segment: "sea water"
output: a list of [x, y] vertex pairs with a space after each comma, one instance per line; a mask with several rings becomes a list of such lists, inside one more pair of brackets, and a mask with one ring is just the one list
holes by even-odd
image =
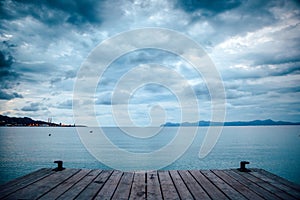
[[[212, 150], [207, 156], [201, 159], [198, 157], [199, 151], [208, 127], [199, 127], [198, 131], [191, 145], [181, 157], [163, 168], [164, 170], [181, 169], [226, 169], [239, 167], [239, 162], [243, 160], [250, 161], [249, 167], [254, 168], [262, 168], [294, 182], [300, 184], [300, 126], [246, 126], [242, 127], [224, 127], [221, 136]], [[54, 160], [64, 160], [64, 167], [71, 168], [112, 169], [104, 163], [102, 163], [92, 156], [82, 143], [75, 127], [0, 127], [0, 183], [4, 183], [10, 180], [41, 168], [55, 168]], [[102, 128], [113, 145], [127, 152], [140, 153], [150, 153], [158, 150], [169, 144], [176, 135], [177, 129], [174, 127], [166, 127], [160, 132], [153, 137], [145, 138], [135, 138], [123, 133], [120, 128]], [[93, 128], [85, 127], [80, 127], [80, 129], [86, 130], [87, 134], [93, 134]], [[110, 152], [110, 147], [99, 147], [101, 152]], [[111, 159], [117, 161], [122, 159], [112, 152]], [[185, 134], [191, 134], [191, 127], [183, 127]], [[164, 157], [153, 159], [156, 162], [163, 161]], [[144, 128], [145, 131], [152, 132], [151, 128]]]

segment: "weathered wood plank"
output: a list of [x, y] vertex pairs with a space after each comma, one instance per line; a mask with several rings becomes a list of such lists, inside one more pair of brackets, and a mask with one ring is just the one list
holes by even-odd
[[101, 170], [92, 170], [92, 171], [82, 178], [83, 179], [77, 180], [76, 184], [75, 184], [68, 190], [56, 199], [73, 199], [77, 197], [80, 193], [82, 191], [98, 176], [101, 172]]
[[67, 169], [58, 172], [54, 172], [49, 169], [42, 169], [20, 178], [14, 180], [0, 186], [0, 199], [94, 199], [191, 199], [275, 199], [300, 199], [300, 191], [295, 184], [263, 170], [257, 169], [247, 173], [241, 172], [235, 169], [231, 170], [184, 170], [174, 171], [126, 172], [107, 170], [91, 170]]
[[254, 176], [250, 173], [246, 173], [238, 171], [239, 170], [234, 169], [233, 171], [243, 176], [249, 180], [255, 183], [264, 189], [267, 190], [273, 194], [277, 196], [282, 199], [292, 199], [294, 198], [290, 195], [268, 183]]
[[54, 173], [51, 169], [47, 168], [43, 168], [41, 169], [36, 171], [21, 177], [13, 180], [5, 184], [0, 186], [0, 199], [4, 198], [4, 197], [21, 189], [33, 183]]
[[116, 170], [115, 170], [106, 182], [102, 188], [98, 193], [95, 198], [96, 199], [100, 200], [105, 199], [111, 199], [116, 189], [123, 174], [123, 172]]
[[144, 172], [135, 172], [131, 191], [129, 199], [136, 200], [146, 199], [146, 173]]
[[179, 195], [181, 199], [193, 199], [193, 197], [191, 193], [189, 191], [184, 182], [181, 178], [179, 174], [178, 175], [178, 171], [174, 170], [169, 171], [170, 173], [170, 175], [177, 190], [178, 194]]
[[234, 179], [241, 183], [256, 193], [262, 197], [266, 199], [273, 200], [279, 200], [280, 198], [275, 195], [264, 189], [258, 185], [254, 183], [250, 180], [237, 173], [236, 173], [232, 170], [225, 170], [223, 171]]
[[259, 172], [259, 173], [264, 175], [274, 180], [275, 181], [277, 181], [298, 191], [300, 191], [300, 185], [297, 184], [289, 181], [283, 178], [269, 172], [263, 169], [253, 169], [253, 171]]
[[6, 197], [4, 198], [7, 199], [36, 199], [38, 198], [49, 191], [54, 188], [65, 180], [69, 178], [75, 174], [80, 170], [77, 169], [64, 169], [66, 170], [56, 172], [42, 179], [29, 185]]
[[278, 188], [282, 190], [292, 196], [296, 198], [296, 199], [300, 199], [300, 191], [298, 191], [282, 183], [275, 180], [256, 171], [252, 171], [251, 174], [261, 179]]
[[157, 171], [147, 172], [147, 181], [146, 198], [150, 200], [153, 199], [163, 199], [162, 195], [159, 181]]
[[40, 196], [40, 200], [56, 199], [72, 187], [85, 176], [92, 171], [90, 170], [80, 170], [80, 171], [70, 178], [66, 180], [56, 187], [47, 193], [45, 193], [41, 198]]
[[212, 199], [218, 199], [216, 200], [223, 199], [227, 199], [229, 198], [225, 196], [225, 194], [220, 191], [219, 188], [218, 188], [209, 181], [205, 176], [201, 174], [199, 170], [190, 170], [190, 172], [192, 175], [196, 180], [203, 188], [210, 197]]
[[211, 171], [209, 170], [204, 170], [200, 172], [205, 176], [221, 190], [225, 193], [225, 195], [229, 197], [230, 199], [237, 200], [246, 200], [246, 198], [241, 194], [229, 185], [226, 182]]
[[195, 199], [210, 199], [210, 197], [208, 195], [198, 183], [188, 171], [180, 170], [179, 173], [184, 182], [191, 193]]
[[159, 182], [160, 182], [162, 193], [164, 199], [172, 199], [177, 200], [175, 199], [180, 199], [180, 198], [175, 187], [171, 178], [168, 171], [158, 171]]
[[131, 187], [132, 186], [133, 178], [134, 173], [132, 172], [124, 172], [122, 177], [114, 194], [112, 198], [112, 199], [119, 200], [125, 200], [129, 199]]
[[114, 171], [108, 170], [104, 170], [106, 171], [103, 171], [82, 191], [76, 198], [77, 199], [83, 199], [81, 200], [91, 199], [95, 197], [96, 195], [104, 185], [112, 173]]
[[245, 186], [234, 179], [233, 179], [223, 171], [219, 170], [212, 170], [215, 174], [221, 178], [236, 190], [246, 197], [246, 198], [251, 199], [264, 199], [261, 197], [257, 194]]
[[24, 181], [28, 180], [28, 178], [36, 176], [37, 174], [41, 174], [42, 172], [42, 174], [53, 171], [49, 168], [42, 168], [40, 169], [39, 169], [35, 171], [29, 173], [23, 176], [21, 176], [12, 180], [9, 181], [3, 184], [0, 184], [0, 188], [1, 190], [12, 186], [16, 184], [18, 184]]

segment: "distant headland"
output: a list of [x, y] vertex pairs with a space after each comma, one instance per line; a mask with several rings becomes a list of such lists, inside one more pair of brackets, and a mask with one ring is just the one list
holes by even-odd
[[[186, 127], [191, 126], [200, 126], [204, 127], [211, 126], [263, 126], [296, 125], [300, 125], [300, 122], [277, 121], [274, 121], [270, 119], [269, 119], [264, 120], [242, 121], [235, 121], [220, 123], [222, 122], [203, 121], [203, 120], [196, 122], [185, 122], [181, 123], [169, 122], [166, 123], [161, 125], [161, 127], [175, 127], [182, 126]], [[1, 115], [0, 116], [0, 126], [25, 126], [46, 127], [87, 127], [84, 125], [67, 124], [59, 123], [53, 123], [50, 121], [47, 122], [39, 120], [34, 120], [28, 117], [12, 117]]]
[[0, 126], [26, 126], [45, 127], [85, 127], [81, 125], [75, 125], [59, 123], [60, 124], [50, 122], [50, 121], [47, 122], [39, 120], [34, 120], [28, 117], [10, 117], [2, 115], [0, 115]]
[[217, 122], [206, 121], [192, 122], [176, 123], [168, 122], [160, 126], [168, 127], [185, 126], [267, 126], [286, 125], [300, 125], [300, 122], [296, 122], [278, 121], [274, 121], [270, 119], [266, 119], [268, 120], [261, 120], [245, 121], [241, 121], [223, 122], [225, 123]]

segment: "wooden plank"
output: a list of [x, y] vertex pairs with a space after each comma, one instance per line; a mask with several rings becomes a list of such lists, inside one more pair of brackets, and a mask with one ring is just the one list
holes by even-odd
[[220, 191], [219, 188], [218, 188], [209, 181], [205, 176], [201, 174], [199, 170], [191, 170], [189, 171], [196, 180], [203, 188], [210, 197], [212, 199], [227, 199], [229, 198], [225, 196], [225, 194]]
[[49, 169], [42, 169], [30, 174], [14, 180], [0, 186], [0, 199], [65, 199], [159, 199], [273, 199], [300, 199], [300, 191], [297, 185], [275, 175], [263, 170], [255, 169], [248, 173], [241, 172], [235, 169], [231, 170], [193, 170], [136, 172], [126, 172], [106, 170], [91, 170], [67, 169], [58, 172], [54, 172]]
[[80, 171], [70, 178], [66, 180], [56, 187], [47, 193], [46, 193], [39, 199], [42, 200], [55, 199], [62, 195], [64, 193], [68, 190], [84, 177], [89, 173], [92, 171], [90, 170], [80, 170]]
[[114, 194], [112, 198], [113, 199], [119, 200], [120, 199], [126, 200], [129, 199], [131, 188], [133, 180], [133, 177], [134, 173], [132, 172], [124, 172], [122, 177]]
[[44, 174], [46, 172], [50, 172], [52, 171], [48, 168], [42, 168], [37, 170], [20, 177], [16, 178], [5, 183], [0, 185], [0, 189], [2, 190], [9, 187], [9, 188], [17, 184], [18, 184], [23, 181], [26, 181], [28, 178], [36, 176], [36, 175], [41, 173]]
[[180, 198], [175, 187], [171, 178], [168, 171], [158, 171], [159, 182], [160, 182], [162, 194], [164, 199], [173, 199], [175, 200]]
[[21, 177], [13, 180], [5, 184], [0, 186], [0, 199], [4, 198], [4, 197], [17, 191], [33, 183], [54, 173], [51, 169], [47, 168], [43, 168], [41, 169], [36, 171]]
[[157, 171], [152, 171], [147, 173], [147, 181], [146, 194], [146, 198], [150, 200], [153, 199], [163, 199], [159, 182], [158, 177]]
[[231, 199], [236, 200], [245, 200], [246, 198], [241, 194], [229, 185], [226, 182], [211, 171], [209, 170], [201, 170], [201, 173], [205, 176], [217, 187], [224, 192], [226, 196], [227, 196]]
[[56, 172], [44, 178], [29, 185], [6, 197], [4, 198], [7, 199], [36, 199], [38, 198], [49, 191], [54, 188], [65, 180], [69, 178], [75, 174], [80, 170], [77, 169], [64, 169], [66, 170]]
[[98, 175], [94, 181], [89, 184], [76, 198], [77, 199], [82, 199], [84, 200], [89, 199], [93, 199], [100, 190], [104, 185], [108, 179], [111, 175], [113, 171], [111, 170], [104, 170]]
[[184, 170], [179, 170], [181, 171], [178, 171], [181, 177], [189, 190], [195, 199], [210, 199], [210, 197], [208, 195], [198, 183], [189, 172]]
[[95, 198], [96, 199], [102, 200], [103, 199], [111, 199], [116, 189], [123, 174], [123, 172], [116, 170], [115, 170], [106, 182], [102, 188], [98, 193]]
[[224, 172], [220, 170], [212, 170], [215, 174], [221, 178], [236, 190], [246, 197], [246, 198], [251, 199], [264, 199], [261, 197], [251, 190], [244, 185], [240, 183], [234, 179], [232, 178]]
[[289, 181], [281, 177], [267, 171], [263, 169], [253, 169], [253, 171], [256, 171], [274, 180], [286, 185], [287, 186], [288, 186], [298, 191], [300, 191], [300, 185], [297, 184]]
[[280, 198], [266, 190], [261, 187], [250, 180], [237, 173], [236, 173], [232, 170], [224, 170], [224, 172], [233, 178], [247, 187], [262, 197], [266, 199], [273, 200], [279, 200]]
[[291, 196], [283, 191], [264, 181], [252, 175], [250, 174], [252, 173], [247, 173], [241, 172], [235, 169], [233, 171], [243, 176], [249, 180], [255, 183], [260, 186], [264, 189], [267, 190], [273, 194], [281, 198], [282, 199], [296, 199]]
[[144, 172], [135, 172], [131, 191], [129, 199], [137, 200], [146, 199], [146, 173]]
[[179, 195], [181, 199], [193, 199], [193, 197], [191, 193], [189, 191], [184, 182], [181, 178], [179, 174], [178, 175], [178, 171], [174, 170], [169, 171], [170, 173], [170, 175], [177, 190], [178, 194]]
[[101, 170], [93, 170], [90, 172], [85, 176], [81, 179], [76, 181], [76, 184], [75, 184], [68, 190], [56, 199], [75, 199], [80, 193], [82, 191], [98, 176], [101, 172]]
[[275, 180], [256, 171], [254, 171], [250, 172], [250, 173], [258, 178], [259, 178], [280, 189], [287, 193], [288, 194], [296, 198], [296, 199], [300, 199], [300, 191], [298, 191], [282, 183]]

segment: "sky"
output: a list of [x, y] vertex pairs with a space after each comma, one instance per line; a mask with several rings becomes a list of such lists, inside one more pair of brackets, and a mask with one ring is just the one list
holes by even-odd
[[[267, 1], [255, 0], [208, 1], [186, 0], [122, 0], [111, 1], [85, 0], [43, 0], [39, 1], [23, 0], [1, 0], [0, 8], [0, 114], [18, 117], [28, 117], [46, 121], [50, 116], [55, 123], [74, 124], [72, 104], [75, 84], [82, 65], [93, 50], [101, 43], [114, 36], [127, 31], [152, 27], [173, 30], [184, 35], [199, 44], [211, 59], [219, 73], [225, 90], [226, 121], [265, 119], [281, 120], [295, 122], [300, 120], [300, 1], [284, 0]], [[212, 115], [212, 99], [204, 78], [194, 70], [192, 66], [178, 55], [158, 49], [140, 49], [121, 56], [109, 65], [97, 84], [92, 101], [97, 120], [103, 126], [116, 126], [115, 113], [120, 118], [127, 113], [134, 124], [139, 126], [158, 125], [163, 122], [180, 122], [182, 109], [192, 114], [196, 109], [188, 105], [192, 97], [184, 92], [186, 87], [192, 88], [199, 106], [199, 119], [210, 120]], [[177, 95], [166, 86], [153, 83], [164, 79], [164, 84], [173, 86], [183, 97], [179, 103]], [[82, 113], [82, 117], [87, 120], [78, 123], [93, 126], [97, 124], [89, 124], [89, 118], [94, 116]], [[123, 83], [123, 90], [117, 90], [116, 86], [126, 74], [128, 81]], [[136, 85], [140, 80], [148, 80], [148, 84]], [[135, 85], [135, 91], [128, 90]], [[178, 48], [184, 49], [184, 44]], [[126, 120], [121, 124], [126, 126]], [[129, 93], [129, 99], [125, 99]]]

